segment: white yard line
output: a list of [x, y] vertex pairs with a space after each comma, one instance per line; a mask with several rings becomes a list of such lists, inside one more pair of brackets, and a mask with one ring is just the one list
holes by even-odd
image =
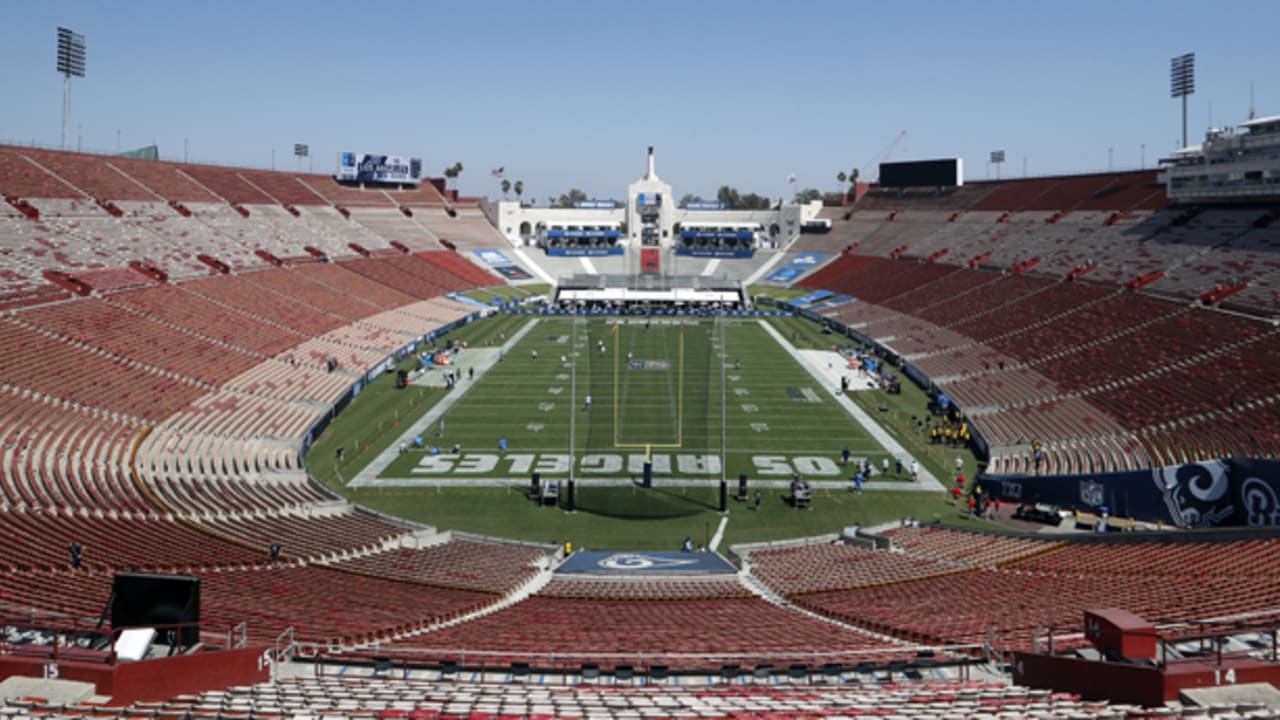
[[716, 552], [723, 538], [726, 527], [730, 517], [726, 514], [720, 520], [717, 530], [711, 539], [708, 549], [712, 552]]

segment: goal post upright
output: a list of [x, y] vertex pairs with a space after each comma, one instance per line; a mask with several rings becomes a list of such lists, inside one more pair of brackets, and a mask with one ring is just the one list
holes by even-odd
[[720, 393], [721, 456], [720, 467], [722, 488], [727, 479], [727, 409], [726, 360], [727, 354], [726, 337], [723, 306], [721, 306], [717, 314], [717, 323], [719, 327], [720, 352], [719, 357], [721, 386]]

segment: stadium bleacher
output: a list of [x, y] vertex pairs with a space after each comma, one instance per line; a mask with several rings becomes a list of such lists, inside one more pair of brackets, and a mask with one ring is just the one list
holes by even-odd
[[[1274, 230], [1253, 227], [1263, 210], [1209, 209], [1186, 218], [1165, 210], [1152, 172], [1008, 181], [977, 191], [935, 197], [872, 191], [852, 208], [826, 208], [838, 245], [859, 245], [800, 281], [801, 286], [853, 295], [859, 302], [822, 312], [890, 349], [958, 400], [993, 446], [993, 469], [1029, 454], [1032, 441], [1047, 443], [1052, 466], [1093, 471], [1137, 468], [1152, 460], [1139, 438], [1158, 435], [1162, 448], [1197, 445], [1167, 426], [1170, 415], [1189, 418], [1188, 430], [1204, 427], [1198, 420], [1227, 404], [1271, 403], [1275, 394], [1258, 389], [1271, 380], [1254, 358], [1268, 358], [1275, 297], [1271, 251]], [[1232, 288], [1221, 304], [1235, 313], [1187, 306], [1215, 287]], [[1257, 443], [1220, 433], [1214, 447], [1228, 454], [1256, 452]], [[1268, 417], [1259, 416], [1264, 436], [1275, 433]], [[1224, 367], [1238, 367], [1242, 377], [1222, 372]]]
[[[162, 702], [139, 702], [123, 708], [108, 708], [88, 702], [56, 704], [29, 699], [12, 700], [6, 708], [14, 718], [45, 717], [56, 711], [89, 718], [102, 711], [123, 718], [310, 717], [360, 717], [423, 720], [446, 720], [496, 718], [596, 718], [603, 720], [658, 717], [737, 718], [744, 720], [798, 720], [817, 717], [982, 717], [1099, 720], [1149, 716], [1136, 706], [1084, 699], [1080, 695], [979, 681], [912, 679], [900, 673], [892, 684], [868, 673], [817, 686], [776, 682], [789, 668], [768, 668], [748, 685], [723, 682], [694, 688], [632, 678], [633, 683], [606, 685], [597, 678], [568, 686], [551, 686], [529, 681], [527, 672], [503, 683], [439, 678], [393, 676], [398, 667], [372, 677], [328, 675], [188, 694]], [[1258, 702], [1239, 702], [1213, 708], [1227, 717], [1267, 717]], [[1163, 718], [1204, 717], [1208, 708], [1198, 707], [1149, 715]]]
[[[462, 253], [508, 245], [476, 206], [448, 203], [429, 184], [413, 191], [359, 189], [323, 177], [0, 147], [0, 191], [39, 210], [34, 220], [7, 202], [0, 223], [0, 491], [0, 601], [7, 606], [96, 617], [115, 570], [194, 572], [205, 582], [207, 641], [220, 643], [228, 626], [246, 620], [254, 643], [269, 643], [290, 626], [303, 643], [340, 648], [376, 644], [437, 662], [470, 650], [497, 664], [531, 658], [566, 670], [592, 657], [715, 672], [726, 659], [764, 664], [887, 661], [913, 656], [916, 643], [1027, 648], [1040, 626], [1078, 633], [1085, 607], [1119, 606], [1168, 623], [1275, 610], [1279, 590], [1274, 539], [1227, 544], [1154, 542], [1110, 548], [915, 527], [891, 531], [892, 552], [826, 544], [753, 552], [744, 576], [712, 580], [545, 580], [549, 550], [483, 540], [427, 538], [431, 530], [373, 515], [333, 496], [306, 476], [301, 450], [310, 429], [363, 374], [410, 341], [469, 313], [444, 294], [501, 281]], [[825, 312], [892, 348], [951, 393], [995, 445], [994, 468], [1026, 472], [1029, 442], [1045, 441], [1053, 472], [1094, 472], [1230, 454], [1280, 454], [1280, 334], [1276, 330], [1276, 232], [1251, 226], [1256, 213], [1207, 212], [1175, 228], [1145, 173], [1018, 181], [921, 199], [873, 191], [855, 209], [824, 209], [834, 228], [790, 248], [841, 254], [802, 282], [859, 298]], [[963, 712], [984, 686], [948, 687], [948, 700], [879, 686], [847, 701]], [[1222, 307], [1191, 307], [1214, 282], [1250, 281]], [[174, 708], [240, 706], [253, 691], [176, 702]], [[375, 681], [297, 683], [319, 699], [340, 687], [364, 693]], [[1029, 691], [1001, 689], [982, 706], [1021, 709]], [[82, 298], [46, 279], [45, 270], [72, 274], [92, 291]], [[973, 598], [1020, 609], [995, 625]], [[1099, 263], [1088, 279], [1066, 280], [1065, 274], [1086, 260]], [[1124, 288], [1137, 274], [1167, 273], [1148, 288]], [[84, 545], [84, 567], [67, 568], [66, 548]], [[1060, 698], [1051, 711], [1084, 711], [1079, 699]], [[273, 542], [284, 547], [282, 563], [267, 559]], [[150, 262], [167, 280], [129, 267]], [[769, 696], [789, 713], [798, 698]], [[282, 698], [262, 691], [264, 708]]]

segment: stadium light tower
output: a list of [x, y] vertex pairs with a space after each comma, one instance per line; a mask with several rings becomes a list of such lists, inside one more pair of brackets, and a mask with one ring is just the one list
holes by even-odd
[[1171, 59], [1171, 98], [1181, 98], [1182, 104], [1182, 148], [1188, 147], [1187, 128], [1188, 96], [1194, 93], [1195, 87], [1194, 73], [1195, 53], [1187, 53]]
[[67, 150], [69, 130], [70, 98], [71, 76], [83, 78], [85, 74], [85, 39], [83, 35], [62, 27], [57, 27], [57, 72], [64, 75], [64, 95], [62, 125], [62, 139], [61, 146], [63, 150]]

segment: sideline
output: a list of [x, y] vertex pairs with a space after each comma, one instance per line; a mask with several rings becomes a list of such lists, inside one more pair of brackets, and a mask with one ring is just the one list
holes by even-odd
[[713, 552], [717, 552], [718, 547], [722, 541], [729, 519], [728, 514], [725, 514], [720, 521], [717, 530], [711, 539], [707, 550]]
[[399, 454], [399, 444], [420, 435], [429, 434], [429, 430], [435, 426], [441, 416], [455, 404], [493, 367], [498, 363], [501, 356], [511, 350], [527, 333], [540, 324], [540, 319], [535, 317], [532, 321], [526, 324], [508, 339], [499, 352], [489, 352], [475, 364], [476, 378], [459, 383], [422, 417], [406, 429], [399, 438], [391, 443], [347, 483], [348, 487], [363, 487], [382, 484], [374, 478], [394, 461]]
[[[865, 431], [878, 443], [896, 457], [918, 459], [910, 453], [893, 438], [861, 408], [845, 394], [833, 394], [834, 400], [846, 410]], [[763, 320], [758, 320], [761, 327], [813, 377], [824, 388], [832, 388], [831, 382], [826, 379], [825, 369], [818, 366], [804, 353], [793, 346], [770, 324]], [[945, 492], [945, 488], [921, 462], [919, 471], [920, 480], [916, 483], [905, 483], [906, 487], [895, 488], [900, 490], [913, 489], [928, 491]], [[904, 483], [870, 480], [865, 487], [871, 487], [881, 485], [902, 485]]]

